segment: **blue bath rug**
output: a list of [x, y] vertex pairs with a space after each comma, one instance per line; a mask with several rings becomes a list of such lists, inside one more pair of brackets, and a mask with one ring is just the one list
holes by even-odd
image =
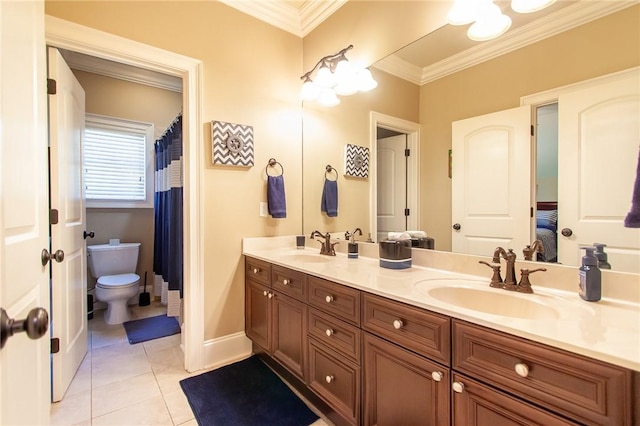
[[175, 317], [168, 317], [166, 314], [157, 316], [129, 321], [123, 323], [130, 344], [134, 344], [180, 333], [181, 332], [179, 324]]
[[180, 384], [194, 413], [199, 426], [258, 426], [309, 426], [319, 418], [291, 390], [279, 377], [255, 355], [242, 361], [196, 376], [181, 380]]

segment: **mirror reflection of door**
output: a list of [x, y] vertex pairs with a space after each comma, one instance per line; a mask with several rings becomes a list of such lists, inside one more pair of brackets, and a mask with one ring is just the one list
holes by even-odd
[[376, 151], [377, 165], [377, 242], [387, 238], [389, 232], [394, 232], [406, 230], [407, 220], [405, 213], [407, 206], [407, 158], [405, 154], [407, 147], [407, 135], [399, 132], [377, 127], [377, 147]]

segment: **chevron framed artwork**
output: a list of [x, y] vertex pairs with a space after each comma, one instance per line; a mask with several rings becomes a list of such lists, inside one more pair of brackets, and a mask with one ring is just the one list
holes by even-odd
[[212, 142], [213, 164], [218, 165], [245, 167], [253, 167], [254, 163], [254, 135], [252, 126], [218, 121], [211, 121], [212, 137]]
[[369, 150], [368, 148], [351, 144], [346, 144], [344, 150], [345, 172], [345, 176], [361, 178], [368, 178], [369, 162]]

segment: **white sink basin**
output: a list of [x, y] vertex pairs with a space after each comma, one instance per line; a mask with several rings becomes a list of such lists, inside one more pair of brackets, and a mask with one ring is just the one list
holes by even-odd
[[424, 280], [414, 284], [414, 289], [418, 292], [445, 304], [478, 312], [499, 316], [531, 320], [557, 320], [576, 307], [560, 298], [542, 294], [525, 294], [489, 287], [489, 282], [446, 278], [442, 279]]
[[285, 261], [294, 261], [306, 263], [322, 263], [330, 261], [334, 257], [323, 255], [306, 252], [293, 252], [280, 256], [281, 259]]

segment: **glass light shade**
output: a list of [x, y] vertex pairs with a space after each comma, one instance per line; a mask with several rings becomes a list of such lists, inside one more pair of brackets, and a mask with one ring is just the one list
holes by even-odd
[[340, 101], [336, 95], [336, 93], [331, 89], [323, 89], [320, 94], [317, 100], [321, 105], [326, 106], [334, 106], [339, 105]]
[[342, 96], [346, 96], [355, 94], [358, 90], [358, 86], [357, 81], [354, 77], [350, 79], [341, 81], [332, 89], [336, 92], [335, 93]]
[[357, 83], [359, 91], [368, 91], [373, 89], [377, 87], [378, 83], [374, 79], [369, 69], [367, 68], [360, 70], [357, 74]]
[[331, 88], [336, 85], [335, 77], [326, 64], [323, 64], [318, 71], [315, 79], [315, 83], [318, 87], [323, 88]]
[[543, 9], [554, 3], [557, 0], [512, 0], [511, 4], [511, 8], [516, 12], [521, 13], [529, 13], [538, 11]]
[[320, 95], [321, 89], [316, 85], [308, 78], [307, 78], [301, 88], [300, 95], [301, 100], [310, 101], [317, 99]]
[[491, 0], [456, 0], [452, 8], [447, 15], [447, 22], [452, 25], [465, 25], [477, 20], [479, 11], [488, 4], [493, 2]]
[[[495, 8], [482, 16], [473, 24], [469, 28], [466, 35], [471, 39], [477, 41], [486, 41], [497, 37], [505, 33], [510, 27], [512, 22], [511, 18], [501, 13], [498, 7], [492, 4]], [[495, 9], [497, 9], [497, 13], [495, 13]]]
[[353, 78], [354, 72], [353, 68], [350, 63], [346, 58], [347, 57], [342, 56], [335, 68], [334, 74], [338, 84], [340, 84], [341, 80]]

